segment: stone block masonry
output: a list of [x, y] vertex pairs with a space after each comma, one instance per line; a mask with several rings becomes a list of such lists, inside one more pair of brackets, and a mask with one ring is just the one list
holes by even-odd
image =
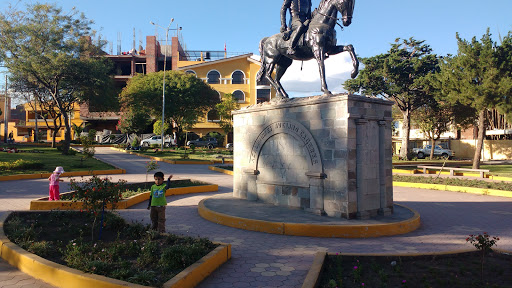
[[257, 200], [277, 205], [303, 209], [316, 214], [324, 214], [335, 217], [367, 219], [378, 214], [387, 215], [393, 212], [393, 191], [391, 174], [392, 170], [391, 127], [391, 110], [392, 102], [380, 99], [346, 94], [295, 98], [250, 106], [234, 112], [234, 197], [255, 201]]

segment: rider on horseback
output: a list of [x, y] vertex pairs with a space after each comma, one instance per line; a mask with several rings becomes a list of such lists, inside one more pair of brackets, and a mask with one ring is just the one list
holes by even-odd
[[285, 0], [281, 9], [281, 34], [287, 30], [286, 21], [286, 13], [289, 8], [291, 16], [290, 27], [291, 31], [284, 35], [283, 38], [286, 40], [290, 35], [291, 32], [291, 42], [290, 46], [286, 52], [291, 55], [295, 54], [295, 49], [298, 41], [301, 35], [307, 30], [307, 26], [311, 18], [311, 0]]

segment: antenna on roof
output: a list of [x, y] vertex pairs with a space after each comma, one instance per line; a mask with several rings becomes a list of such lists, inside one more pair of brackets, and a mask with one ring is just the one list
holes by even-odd
[[117, 47], [117, 55], [121, 55], [121, 40], [122, 36], [121, 32], [118, 32]]
[[136, 49], [136, 30], [134, 26], [133, 31], [133, 45], [132, 47], [135, 52]]

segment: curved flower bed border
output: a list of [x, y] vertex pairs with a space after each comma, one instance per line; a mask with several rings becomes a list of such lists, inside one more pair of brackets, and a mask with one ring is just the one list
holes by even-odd
[[[30, 253], [11, 242], [4, 233], [3, 226], [4, 222], [11, 213], [7, 213], [0, 218], [0, 256], [11, 265], [17, 268], [23, 272], [57, 287], [104, 287], [108, 288], [129, 287], [148, 287], [98, 275], [86, 273], [52, 262], [34, 254]], [[188, 267], [163, 285], [163, 287], [176, 288], [185, 288], [194, 287], [224, 263], [228, 261], [231, 257], [231, 244], [216, 243], [221, 246], [219, 246], [195, 263]]]
[[[78, 210], [83, 209], [82, 202], [78, 201], [79, 202], [68, 200], [52, 201], [48, 201], [48, 197], [43, 197], [38, 199], [32, 200], [30, 203], [30, 210]], [[214, 184], [209, 185], [205, 185], [173, 188], [166, 190], [166, 196], [179, 195], [204, 192], [214, 192], [218, 191], [218, 185]], [[143, 192], [145, 193], [138, 194], [122, 200], [118, 204], [116, 209], [126, 209], [134, 205], [149, 200], [149, 192]], [[74, 192], [67, 192], [62, 194], [72, 193]]]

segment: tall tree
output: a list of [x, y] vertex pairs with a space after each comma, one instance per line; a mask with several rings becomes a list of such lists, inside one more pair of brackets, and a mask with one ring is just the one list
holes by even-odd
[[478, 122], [478, 139], [473, 161], [473, 169], [479, 169], [481, 153], [486, 133], [487, 123], [487, 110], [496, 108], [502, 113], [507, 114], [512, 111], [512, 79], [511, 75], [512, 55], [512, 41], [509, 34], [504, 40], [501, 46], [494, 42], [488, 29], [479, 42], [474, 36], [471, 41], [463, 39], [457, 34], [458, 50], [457, 55], [445, 58], [441, 66], [440, 80], [442, 88], [448, 99], [453, 102], [458, 102], [471, 107], [476, 111]]
[[62, 9], [52, 4], [37, 4], [27, 4], [26, 9], [20, 10], [10, 7], [4, 13], [0, 13], [0, 58], [11, 74], [18, 79], [23, 78], [26, 82], [39, 89], [44, 89], [49, 95], [63, 116], [66, 129], [63, 153], [67, 155], [71, 138], [71, 130], [69, 118], [69, 113], [75, 103], [97, 96], [112, 83], [109, 74], [111, 68], [106, 58], [97, 56], [102, 55], [102, 43], [92, 43], [89, 36], [93, 35], [90, 28], [92, 22], [86, 19], [84, 15], [75, 10], [63, 14]]
[[427, 94], [432, 96], [425, 100], [424, 105], [418, 108], [413, 114], [414, 121], [426, 137], [431, 143], [430, 159], [432, 159], [434, 154], [435, 142], [440, 138], [443, 133], [448, 132], [454, 127], [461, 129], [465, 129], [471, 126], [474, 122], [474, 109], [459, 102], [452, 102], [444, 96], [442, 82], [438, 80], [442, 77], [440, 72], [430, 74], [423, 78], [422, 85], [424, 90]]
[[232, 94], [228, 93], [223, 96], [221, 102], [216, 105], [216, 110], [220, 116], [220, 120], [219, 124], [223, 130], [227, 134], [233, 131], [233, 117], [231, 113], [232, 111], [240, 109], [240, 105], [239, 105], [238, 101]]
[[[47, 90], [36, 86], [26, 80], [27, 79], [17, 74], [11, 76], [11, 83], [10, 87], [17, 92], [13, 96], [28, 104], [37, 115], [35, 121], [38, 121], [39, 116], [43, 119], [48, 130], [52, 131], [52, 148], [56, 148], [56, 137], [63, 124], [61, 111], [57, 106], [57, 104]], [[69, 111], [72, 107], [65, 107]], [[64, 105], [69, 105], [69, 103], [65, 103]], [[34, 132], [38, 134], [38, 131]]]
[[136, 111], [130, 110], [123, 113], [117, 127], [123, 133], [134, 133], [139, 134], [143, 133], [147, 130], [150, 125], [152, 121], [150, 116], [146, 113], [141, 111]]
[[410, 133], [411, 113], [415, 110], [423, 105], [431, 96], [424, 92], [422, 85], [422, 80], [426, 75], [438, 71], [438, 60], [436, 55], [431, 54], [432, 50], [429, 45], [423, 43], [426, 41], [418, 41], [413, 38], [407, 39], [403, 39], [397, 38], [387, 53], [367, 58], [360, 59], [365, 66], [356, 79], [349, 79], [344, 84], [344, 88], [352, 93], [359, 92], [375, 96], [380, 96], [392, 101], [395, 103], [402, 114], [402, 143], [400, 155], [403, 159], [408, 157]]
[[[165, 75], [165, 117], [173, 122], [178, 126], [178, 135], [185, 129], [192, 127], [197, 121], [202, 116], [217, 103], [220, 101], [218, 93], [207, 84], [201, 80], [192, 75], [179, 71], [167, 71]], [[125, 111], [138, 111], [150, 115], [155, 119], [161, 119], [162, 115], [162, 90], [163, 72], [156, 72], [145, 75], [141, 74], [136, 75], [128, 81], [128, 83], [121, 93], [121, 102]]]

